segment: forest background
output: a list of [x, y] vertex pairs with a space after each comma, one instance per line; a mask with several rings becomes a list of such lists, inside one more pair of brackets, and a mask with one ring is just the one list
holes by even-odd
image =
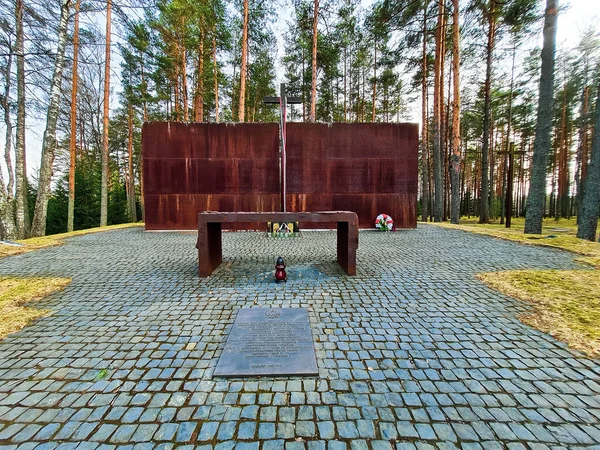
[[[525, 216], [536, 134], [543, 26], [551, 1], [526, 0], [380, 1], [375, 2], [300, 0], [278, 2], [239, 0], [105, 0], [45, 2], [37, 0], [0, 0], [0, 84], [2, 175], [0, 182], [0, 238], [23, 238], [143, 219], [140, 143], [141, 124], [148, 119], [190, 122], [276, 122], [277, 110], [262, 103], [264, 96], [277, 94], [279, 82], [287, 82], [291, 95], [303, 97], [303, 105], [292, 110], [291, 120], [334, 122], [420, 122], [421, 126], [419, 210], [423, 220], [442, 221], [462, 215], [477, 215], [482, 222], [503, 218], [506, 195], [514, 199], [514, 216]], [[574, 0], [559, 10], [557, 48], [553, 55], [551, 138], [545, 170], [543, 214], [557, 218], [574, 216], [582, 207], [585, 182], [593, 165], [593, 147], [600, 67], [599, 5], [581, 0]], [[510, 149], [514, 156], [514, 182], [509, 181]]]

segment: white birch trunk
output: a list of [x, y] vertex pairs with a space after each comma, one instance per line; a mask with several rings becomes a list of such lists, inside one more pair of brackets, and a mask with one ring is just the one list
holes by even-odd
[[28, 209], [27, 196], [26, 158], [25, 135], [25, 78], [24, 55], [23, 12], [24, 7], [23, 0], [16, 0], [15, 9], [16, 36], [15, 49], [17, 57], [17, 113], [16, 136], [15, 159], [15, 213], [16, 237], [21, 239], [27, 237], [30, 228]]
[[0, 239], [10, 239], [14, 238], [16, 231], [14, 212], [13, 191], [14, 182], [13, 175], [13, 169], [11, 157], [12, 145], [12, 124], [9, 105], [11, 78], [12, 53], [8, 57], [6, 72], [6, 82], [4, 95], [0, 98], [0, 102], [4, 110], [4, 120], [6, 128], [5, 145], [5, 159], [8, 175], [8, 180], [6, 186], [3, 175], [0, 169]]
[[41, 159], [37, 194], [33, 220], [31, 230], [31, 236], [45, 236], [48, 199], [50, 192], [50, 188], [52, 173], [52, 168], [54, 160], [57, 143], [56, 136], [56, 129], [59, 112], [59, 106], [65, 57], [65, 50], [67, 38], [67, 27], [69, 16], [69, 11], [71, 4], [71, 0], [63, 0], [61, 4], [61, 13], [58, 32], [58, 43], [53, 75], [51, 83], [51, 92], [47, 115], [46, 127], [43, 138]]

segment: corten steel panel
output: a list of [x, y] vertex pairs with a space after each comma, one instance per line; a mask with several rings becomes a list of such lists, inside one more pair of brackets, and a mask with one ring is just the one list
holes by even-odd
[[[220, 211], [279, 211], [279, 133], [277, 124], [189, 124], [166, 122], [144, 124], [142, 138], [146, 229], [197, 229], [197, 213], [207, 210]], [[257, 225], [242, 225], [233, 228], [255, 229]]]
[[287, 127], [287, 203], [291, 211], [345, 210], [358, 212], [360, 226], [372, 228], [376, 216], [381, 213], [391, 214], [397, 228], [415, 228], [417, 220], [416, 212], [418, 173], [418, 124], [323, 124], [289, 123]]

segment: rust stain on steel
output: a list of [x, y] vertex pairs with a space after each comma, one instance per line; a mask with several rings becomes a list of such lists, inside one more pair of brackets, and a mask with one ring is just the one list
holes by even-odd
[[418, 124], [324, 124], [288, 123], [287, 128], [287, 202], [291, 211], [345, 210], [358, 212], [360, 227], [374, 227], [375, 217], [382, 212], [392, 216], [397, 228], [415, 228], [417, 220], [416, 208], [418, 183]]
[[142, 138], [143, 167], [146, 219], [146, 229], [196, 229], [198, 213], [206, 210], [225, 211], [279, 211], [279, 133], [277, 124], [190, 124], [166, 122], [144, 123]]

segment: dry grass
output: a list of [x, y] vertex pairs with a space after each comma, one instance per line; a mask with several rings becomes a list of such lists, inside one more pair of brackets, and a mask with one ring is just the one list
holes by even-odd
[[502, 225], [494, 223], [490, 224], [477, 224], [475, 219], [463, 221], [458, 226], [446, 222], [435, 224], [440, 226], [467, 231], [529, 245], [535, 245], [556, 248], [568, 251], [584, 256], [577, 260], [600, 268], [600, 243], [579, 239], [575, 236], [576, 230], [576, 224], [574, 219], [562, 219], [558, 222], [552, 219], [544, 219], [543, 230], [543, 235], [523, 234], [524, 218], [516, 219], [513, 228], [507, 229]]
[[128, 223], [124, 224], [114, 225], [103, 227], [99, 227], [59, 234], [40, 237], [16, 241], [18, 243], [24, 246], [14, 246], [0, 243], [0, 258], [2, 257], [14, 255], [28, 252], [42, 248], [55, 246], [64, 244], [63, 240], [67, 238], [82, 235], [118, 229], [143, 226], [142, 223]]
[[[512, 297], [525, 301], [533, 305], [532, 312], [518, 317], [522, 322], [549, 334], [575, 348], [595, 357], [600, 357], [600, 273], [596, 270], [517, 270], [479, 274], [478, 278], [492, 288]], [[595, 269], [600, 269], [600, 243], [575, 238], [577, 227], [574, 219], [544, 220], [542, 235], [523, 234], [524, 218], [513, 219], [513, 228], [507, 229], [499, 223], [485, 224], [478, 224], [476, 219], [462, 219], [459, 225], [443, 223], [437, 225], [449, 228], [458, 229], [529, 245], [559, 248], [582, 256], [576, 260], [591, 266]]]
[[553, 270], [521, 270], [478, 274], [477, 277], [491, 287], [512, 297], [531, 303], [534, 311], [519, 317], [521, 321], [551, 335], [572, 347], [595, 357], [600, 357], [600, 275], [597, 270], [575, 270], [571, 271]]
[[71, 278], [25, 278], [2, 276], [0, 279], [0, 339], [23, 328], [34, 320], [48, 315], [51, 311], [34, 307], [29, 304], [32, 301], [39, 300], [55, 292], [63, 289], [71, 282]]
[[[71, 278], [27, 278], [0, 276], [0, 339], [23, 328], [36, 319], [49, 315], [50, 311], [31, 306], [29, 302], [41, 299], [65, 287], [71, 282]], [[28, 252], [47, 247], [62, 245], [65, 239], [70, 237], [99, 232], [132, 227], [144, 226], [138, 223], [134, 224], [129, 223], [111, 226], [101, 227], [48, 236], [17, 241], [24, 246], [14, 246], [0, 243], [0, 257], [15, 255]]]

